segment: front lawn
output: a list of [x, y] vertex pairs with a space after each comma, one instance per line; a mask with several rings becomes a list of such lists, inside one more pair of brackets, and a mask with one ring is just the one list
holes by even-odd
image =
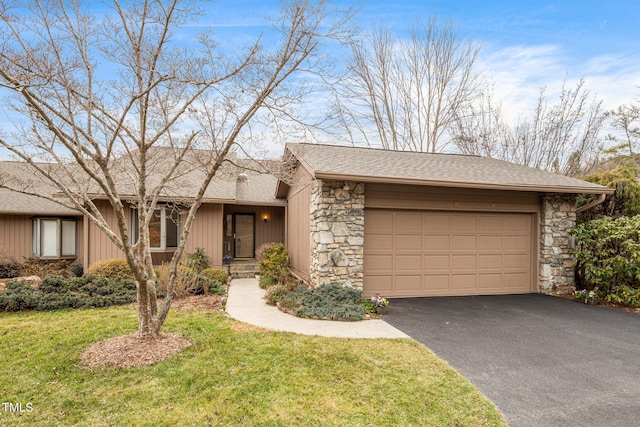
[[[468, 382], [422, 346], [411, 340], [377, 340], [333, 339], [263, 331], [227, 318], [219, 313], [173, 310], [164, 329], [168, 332], [178, 332], [192, 339], [193, 345], [167, 360], [142, 368], [108, 368], [85, 370], [78, 366], [80, 353], [97, 340], [135, 332], [137, 322], [136, 311], [132, 306], [70, 311], [13, 313], [0, 313], [0, 400], [14, 405], [0, 405], [0, 425], [161, 426], [259, 425], [266, 426], [366, 425], [461, 426], [507, 425], [492, 404]], [[24, 413], [12, 413], [18, 402]]]

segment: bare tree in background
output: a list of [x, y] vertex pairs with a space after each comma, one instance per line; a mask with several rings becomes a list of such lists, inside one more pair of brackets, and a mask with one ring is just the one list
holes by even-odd
[[[96, 5], [60, 0], [28, 2], [2, 2], [0, 14], [0, 85], [5, 96], [1, 104], [21, 117], [13, 134], [0, 134], [0, 145], [28, 164], [37, 179], [53, 184], [60, 196], [49, 199], [80, 212], [108, 236], [118, 249], [123, 251], [132, 270], [137, 287], [139, 323], [138, 337], [156, 338], [171, 307], [178, 266], [197, 211], [207, 188], [232, 149], [250, 142], [255, 128], [264, 129], [264, 123], [278, 123], [280, 119], [294, 119], [291, 107], [305, 97], [310, 85], [287, 84], [294, 74], [323, 74], [320, 47], [323, 41], [343, 38], [350, 12], [341, 13], [330, 9], [325, 1], [284, 1], [281, 16], [273, 21], [279, 37], [271, 51], [256, 43], [232, 57], [217, 50], [215, 41], [205, 34], [197, 36], [198, 49], [194, 48], [195, 41], [176, 42], [176, 32], [199, 15], [196, 1], [113, 1], [99, 18], [88, 10]], [[151, 259], [149, 225], [160, 200], [179, 200], [184, 219], [178, 246], [172, 258], [167, 295], [159, 308], [155, 292], [156, 278]], [[133, 244], [122, 196], [131, 197], [138, 211], [137, 241]], [[107, 199], [118, 223], [112, 228], [94, 202], [96, 193]], [[10, 177], [0, 177], [0, 186], [31, 195], [29, 183], [12, 181]]]
[[580, 173], [584, 165], [595, 160], [600, 140], [599, 134], [605, 119], [601, 101], [597, 101], [584, 87], [584, 81], [580, 80], [574, 88], [563, 87], [556, 103], [551, 106], [544, 87], [541, 89], [535, 109], [530, 116], [521, 117], [514, 126], [508, 126], [503, 119], [500, 107], [495, 105], [490, 97], [483, 98], [481, 103], [457, 118], [454, 142], [457, 148], [465, 154], [479, 155], [497, 158], [520, 164], [573, 176]]
[[442, 151], [449, 140], [448, 133], [455, 120], [479, 95], [478, 87], [480, 78], [473, 68], [480, 47], [474, 43], [462, 41], [450, 23], [441, 25], [434, 16], [427, 23], [414, 26], [407, 40], [396, 38], [388, 30], [376, 29], [361, 43], [354, 43], [347, 63], [349, 74], [337, 90], [335, 109], [341, 129], [354, 144], [364, 143], [370, 146], [380, 146], [386, 149], [431, 152]]
[[608, 150], [608, 154], [613, 154], [628, 153], [628, 156], [636, 161], [638, 144], [640, 141], [640, 105], [623, 105], [612, 111], [607, 114], [614, 132], [615, 133], [607, 135], [607, 140], [612, 141], [615, 145]]

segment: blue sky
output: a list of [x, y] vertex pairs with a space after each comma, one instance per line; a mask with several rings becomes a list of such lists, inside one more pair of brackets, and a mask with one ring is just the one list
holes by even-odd
[[[442, 20], [450, 19], [461, 35], [484, 45], [477, 63], [493, 84], [496, 97], [502, 100], [504, 110], [514, 118], [530, 109], [535, 101], [541, 86], [546, 86], [549, 95], [559, 92], [564, 80], [571, 87], [582, 77], [586, 80], [586, 88], [599, 95], [608, 110], [640, 98], [640, 2], [613, 0], [604, 1], [580, 0], [547, 1], [399, 0], [391, 1], [366, 0], [354, 3], [362, 6], [356, 20], [362, 29], [368, 29], [373, 24], [388, 26], [393, 32], [402, 33], [410, 25], [419, 20], [426, 21], [433, 12]], [[211, 24], [221, 38], [231, 37], [238, 42], [267, 29], [263, 16], [276, 14], [278, 3], [273, 0], [220, 0], [210, 5], [212, 15], [200, 24]]]
[[[442, 21], [451, 20], [461, 35], [483, 45], [477, 64], [493, 86], [495, 99], [502, 101], [503, 112], [508, 119], [515, 120], [533, 108], [541, 86], [546, 86], [549, 97], [559, 92], [564, 81], [572, 88], [580, 78], [585, 78], [585, 87], [603, 100], [606, 109], [612, 109], [624, 103], [640, 103], [640, 2], [625, 0], [594, 1], [590, 0], [535, 1], [410, 0], [346, 2], [342, 0], [335, 0], [339, 5], [352, 4], [361, 5], [355, 22], [364, 30], [370, 29], [373, 24], [386, 26], [395, 33], [402, 34], [413, 22], [427, 21], [434, 12]], [[177, 34], [176, 38], [189, 37], [194, 31], [211, 28], [223, 47], [241, 48], [250, 44], [261, 34], [266, 34], [264, 41], [268, 44], [270, 25], [265, 16], [277, 16], [280, 5], [277, 0], [220, 0], [202, 5], [208, 14], [184, 32]], [[0, 149], [0, 158], [6, 156]]]

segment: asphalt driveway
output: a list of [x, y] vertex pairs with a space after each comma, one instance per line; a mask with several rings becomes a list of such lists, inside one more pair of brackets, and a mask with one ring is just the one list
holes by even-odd
[[529, 426], [640, 426], [640, 316], [600, 306], [589, 306], [572, 301], [538, 294], [522, 295], [393, 299], [384, 320], [425, 345], [466, 377], [498, 406], [512, 427]]

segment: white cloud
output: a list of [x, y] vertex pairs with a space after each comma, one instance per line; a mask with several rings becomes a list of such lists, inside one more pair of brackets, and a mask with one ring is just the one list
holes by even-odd
[[529, 112], [535, 105], [541, 87], [547, 87], [546, 93], [551, 98], [560, 92], [564, 81], [569, 88], [573, 86], [583, 77], [585, 81], [585, 88], [603, 100], [604, 109], [612, 109], [621, 104], [635, 102], [640, 98], [640, 66], [634, 55], [620, 55], [612, 54], [583, 59], [572, 57], [557, 45], [534, 45], [530, 46], [518, 45], [519, 46], [496, 47], [486, 46], [478, 60], [478, 65], [493, 84], [495, 98], [502, 101], [503, 111], [508, 120], [515, 120], [520, 116]]

